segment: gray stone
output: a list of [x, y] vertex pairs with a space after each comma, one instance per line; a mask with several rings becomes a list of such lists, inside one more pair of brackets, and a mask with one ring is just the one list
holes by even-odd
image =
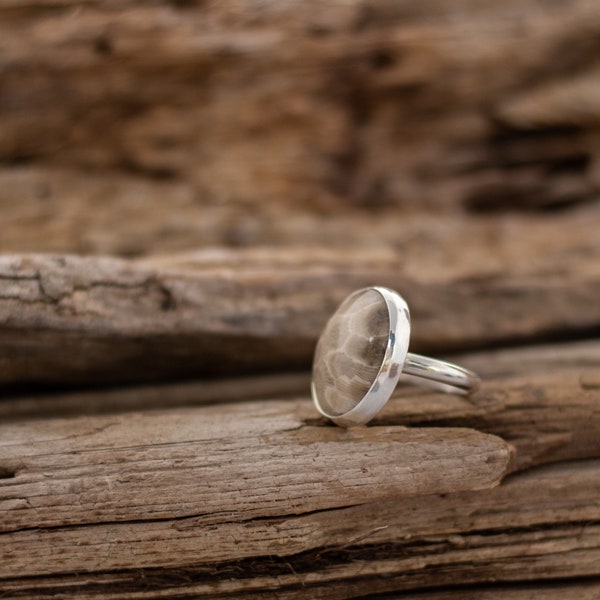
[[316, 349], [313, 370], [313, 380], [317, 396], [322, 409], [332, 415], [341, 415], [355, 407], [369, 390], [381, 367], [387, 346], [389, 333], [389, 316], [387, 306], [382, 296], [376, 291], [371, 289], [347, 299], [334, 314], [327, 324], [320, 338]]

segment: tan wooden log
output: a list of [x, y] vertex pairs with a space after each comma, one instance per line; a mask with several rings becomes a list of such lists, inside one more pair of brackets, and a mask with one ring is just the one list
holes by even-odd
[[[600, 412], [596, 401], [600, 384], [597, 373], [600, 362], [600, 344], [596, 342], [581, 342], [554, 346], [523, 348], [477, 353], [459, 357], [461, 363], [477, 369], [484, 379], [482, 391], [469, 398], [430, 392], [423, 388], [400, 385], [393, 398], [373, 422], [378, 425], [468, 427], [503, 437], [518, 449], [513, 468], [519, 469], [552, 461], [574, 459], [600, 455]], [[7, 397], [0, 405], [0, 416], [4, 421], [61, 414], [70, 415], [110, 413], [211, 404], [217, 412], [218, 405], [238, 400], [256, 400], [262, 397], [278, 398], [289, 397], [288, 403], [281, 403], [281, 410], [298, 405], [294, 398], [306, 396], [309, 386], [310, 374], [290, 374], [214, 381], [204, 381], [102, 390], [79, 391], [47, 395]], [[305, 418], [312, 423], [318, 422], [317, 414], [309, 403]]]
[[[3, 587], [8, 593], [51, 589], [64, 594], [75, 585], [81, 594], [96, 592], [109, 599], [114, 585], [122, 597], [159, 597], [180, 592], [198, 596], [265, 597], [276, 589], [285, 598], [294, 598], [307, 589], [323, 598], [342, 598], [354, 593], [416, 588], [457, 583], [597, 575], [600, 556], [599, 504], [600, 467], [597, 461], [553, 465], [510, 477], [498, 487], [479, 491], [458, 491], [495, 485], [509, 465], [507, 447], [499, 438], [459, 428], [436, 429], [377, 426], [348, 431], [306, 423], [307, 401], [254, 403], [157, 413], [31, 422], [1, 428], [1, 456]], [[528, 452], [526, 443], [517, 452]]]
[[[267, 597], [275, 591], [287, 599], [306, 593], [325, 598], [347, 598], [350, 594], [429, 587], [433, 576], [437, 586], [496, 581], [515, 581], [598, 575], [600, 546], [598, 539], [600, 467], [597, 460], [567, 464], [566, 459], [600, 457], [600, 414], [598, 404], [597, 345], [587, 342], [555, 347], [554, 365], [548, 357], [551, 348], [505, 350], [463, 357], [466, 363], [486, 365], [491, 375], [480, 393], [471, 399], [423, 392], [413, 387], [400, 390], [371, 427], [347, 431], [324, 424], [308, 400], [258, 401], [183, 409], [10, 423], [0, 428], [1, 513], [5, 589], [34, 595], [51, 589], [64, 594], [74, 589], [111, 598], [111, 584], [132, 597], [160, 597], [180, 593], [194, 596]], [[506, 472], [528, 468], [491, 489]], [[562, 463], [531, 469], [535, 465], [557, 461]]]
[[571, 259], [587, 262], [600, 256], [596, 224], [600, 218], [599, 204], [592, 202], [572, 210], [546, 213], [539, 211], [484, 215], [452, 206], [445, 210], [404, 206], [376, 209], [332, 209], [326, 212], [317, 211], [306, 205], [280, 206], [285, 197], [273, 202], [262, 196], [250, 206], [233, 202], [212, 204], [202, 199], [180, 181], [155, 181], [139, 175], [82, 172], [72, 167], [61, 168], [33, 165], [25, 167], [0, 167], [0, 208], [3, 226], [0, 244], [1, 252], [50, 252], [132, 256], [187, 251], [193, 248], [215, 247], [257, 247], [317, 246], [322, 250], [336, 248], [348, 251], [382, 249], [399, 257], [404, 273], [420, 277], [444, 277], [458, 273], [468, 277], [475, 273], [493, 274], [505, 269], [522, 271], [569, 272]]
[[339, 301], [348, 293], [365, 285], [387, 285], [397, 289], [408, 299], [413, 319], [412, 350], [431, 352], [553, 337], [590, 335], [600, 327], [600, 280], [593, 261], [568, 275], [532, 275], [504, 273], [492, 276], [423, 281], [402, 274], [400, 259], [385, 253], [333, 253], [318, 261], [318, 255], [291, 249], [274, 255], [270, 252], [200, 253], [185, 257], [139, 261], [70, 256], [12, 256], [0, 258], [0, 382], [6, 385], [33, 382], [61, 384], [110, 384], [278, 370], [309, 368], [317, 335]]
[[[246, 243], [269, 223], [252, 217], [252, 208], [267, 202], [272, 207], [305, 205], [310, 210], [328, 211], [341, 205], [453, 208], [460, 204], [472, 210], [517, 209], [582, 203], [598, 196], [599, 176], [597, 39], [600, 23], [596, 0], [566, 0], [552, 7], [536, 2], [457, 1], [450, 4], [432, 0], [401, 7], [383, 0], [335, 3], [323, 10], [320, 1], [290, 2], [285, 5], [229, 2], [184, 5], [77, 1], [9, 2], [0, 4], [0, 69], [3, 85], [0, 113], [0, 161], [74, 168], [109, 182], [125, 172], [181, 184], [163, 197], [165, 204], [237, 205], [240, 209], [229, 228], [231, 243]], [[86, 209], [79, 207], [47, 228], [59, 241], [61, 228], [81, 219], [90, 225], [70, 239], [70, 251], [103, 246], [104, 228], [93, 221], [119, 220], [111, 208], [99, 207], [116, 194], [88, 191], [78, 177], [66, 185], [76, 197], [82, 188]], [[53, 197], [53, 185], [34, 186], [20, 231], [43, 218], [45, 200]], [[162, 224], [153, 216], [157, 239], [163, 231], [172, 240], [192, 227], [169, 212]], [[122, 252], [138, 252], [144, 246], [142, 229], [132, 224], [132, 234], [118, 243]], [[15, 188], [0, 186], [5, 203], [15, 204]], [[146, 181], [131, 196], [145, 207]], [[136, 214], [135, 203], [126, 202], [125, 219]]]
[[[600, 268], [600, 128], [598, 62], [600, 15], [597, 0], [474, 2], [286, 2], [151, 3], [74, 0], [0, 1], [0, 252], [52, 252], [147, 257], [142, 259], [14, 254], [0, 263], [0, 597], [338, 599], [388, 593], [431, 600], [597, 598], [600, 594], [600, 378]], [[405, 295], [413, 311], [413, 350], [447, 354], [484, 375], [484, 388], [471, 399], [402, 387], [370, 427], [344, 432], [318, 418], [308, 398], [308, 370], [316, 337], [339, 300], [352, 289], [369, 284], [390, 285]]]
[[412, 429], [388, 427], [347, 431], [311, 424], [312, 408], [307, 402], [270, 402], [143, 413], [49, 421], [15, 423], [2, 427], [1, 466], [4, 474], [1, 531], [102, 522], [180, 518], [204, 514], [208, 526], [221, 513], [236, 521], [268, 518], [285, 513], [303, 513], [328, 509], [341, 503], [354, 503], [399, 495], [413, 495], [441, 488], [440, 492], [494, 486], [509, 467], [511, 448], [499, 438], [466, 429]]

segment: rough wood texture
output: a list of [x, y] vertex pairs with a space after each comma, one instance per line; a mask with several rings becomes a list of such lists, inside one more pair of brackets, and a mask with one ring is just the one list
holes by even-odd
[[[216, 526], [207, 534], [193, 520], [120, 526], [115, 524], [75, 536], [69, 528], [50, 531], [45, 539], [56, 547], [56, 564], [63, 558], [63, 567], [82, 566], [87, 558], [95, 569], [111, 562], [136, 566], [109, 575], [101, 572], [56, 577], [11, 578], [3, 582], [7, 593], [76, 593], [107, 598], [206, 597], [233, 597], [270, 598], [276, 593], [283, 598], [341, 598], [368, 593], [448, 585], [458, 578], [465, 583], [492, 579], [505, 581], [596, 574], [599, 552], [598, 511], [589, 492], [597, 493], [598, 470], [575, 483], [579, 471], [575, 465], [569, 477], [551, 472], [529, 477], [500, 489], [507, 495], [486, 494], [496, 502], [490, 507], [478, 493], [448, 496], [440, 502], [421, 497], [417, 502], [398, 500], [337, 511], [328, 511], [302, 517], [290, 517], [225, 529]], [[288, 542], [284, 549], [273, 541], [267, 555], [228, 562], [215, 561], [224, 545], [228, 545], [227, 553], [241, 555], [255, 539], [280, 538], [284, 534]], [[17, 552], [47, 553], [48, 549], [34, 532], [20, 534], [23, 545], [14, 543]], [[188, 564], [139, 571], [140, 563], [169, 559], [177, 555]], [[550, 489], [557, 495], [545, 502], [542, 510], [528, 511], [532, 503], [538, 501], [540, 484]], [[527, 513], [527, 525], [514, 524], [509, 535], [500, 531], [508, 520]], [[428, 522], [419, 521], [407, 528], [407, 515], [427, 515]], [[205, 543], [215, 543], [215, 553], [203, 562]], [[360, 532], [347, 525], [349, 521], [361, 520]], [[468, 518], [456, 520], [456, 514], [466, 514]], [[292, 553], [301, 547], [309, 550]], [[570, 520], [579, 515], [581, 522]], [[323, 547], [325, 535], [329, 543]]]
[[182, 382], [160, 383], [102, 388], [52, 391], [52, 392], [31, 391], [14, 396], [6, 395], [0, 403], [0, 421], [75, 415], [113, 413], [141, 410], [160, 409], [275, 398], [300, 397], [310, 388], [310, 373], [298, 372], [257, 376], [235, 377], [212, 380], [206, 379]]
[[[3, 206], [21, 202], [2, 238], [2, 249], [139, 253], [154, 245], [202, 244], [206, 234], [219, 243], [251, 243], [269, 238], [270, 222], [288, 206], [302, 207], [302, 212], [330, 211], [341, 206], [455, 209], [458, 204], [472, 210], [519, 209], [584, 203], [597, 197], [599, 186], [598, 38], [600, 13], [596, 0], [482, 2], [428, 0], [414, 4], [358, 0], [322, 6], [321, 2], [256, 3], [231, 1], [139, 4], [56, 0], [40, 3], [3, 1], [0, 7], [2, 99], [0, 106], [0, 160], [19, 164], [2, 173], [14, 183], [0, 186]], [[124, 236], [110, 232], [110, 225], [127, 217], [139, 222]], [[32, 223], [47, 235], [32, 241]], [[31, 178], [26, 162], [40, 168]]]
[[[479, 394], [470, 399], [403, 388], [371, 427], [345, 431], [318, 419], [309, 399], [208, 406], [185, 410], [15, 423], [0, 428], [0, 493], [3, 584], [9, 594], [67, 593], [71, 590], [100, 597], [225, 596], [269, 597], [276, 588], [283, 599], [301, 597], [299, 589], [319, 598], [339, 598], [382, 591], [466, 583], [596, 575], [600, 557], [600, 463], [596, 460], [538, 467], [545, 463], [600, 456], [600, 411], [596, 363], [565, 363], [549, 373], [526, 358], [544, 354], [527, 349], [502, 352], [502, 375], [490, 376]], [[564, 347], [564, 356], [598, 356], [597, 345], [579, 344]], [[465, 363], [486, 362], [491, 373], [496, 366], [489, 355], [466, 357]], [[530, 469], [505, 479], [501, 486], [492, 489], [507, 472]]]
[[324, 254], [317, 264], [310, 252], [289, 249], [274, 256], [269, 252], [230, 253], [214, 256], [210, 251], [180, 258], [137, 261], [69, 256], [17, 256], [0, 258], [1, 383], [109, 383], [288, 369], [309, 368], [317, 335], [341, 299], [355, 289], [373, 283], [400, 290], [409, 303], [413, 320], [412, 351], [436, 351], [474, 347], [524, 339], [532, 340], [586, 334], [600, 329], [600, 278], [595, 265], [584, 263], [567, 277], [542, 273], [536, 275], [505, 272], [492, 276], [420, 281], [403, 273], [401, 259], [383, 252]]
[[[424, 599], [597, 599], [600, 595], [600, 302], [600, 9], [597, 0], [462, 0], [303, 2], [84, 0], [0, 1], [0, 252], [0, 303], [0, 596], [11, 598], [354, 598], [386, 593]], [[367, 430], [341, 431], [318, 418], [307, 397], [307, 373], [317, 335], [340, 300], [352, 290], [370, 283], [395, 287], [408, 299], [413, 317], [412, 351], [447, 354], [484, 375], [485, 385], [472, 400], [404, 387]]]

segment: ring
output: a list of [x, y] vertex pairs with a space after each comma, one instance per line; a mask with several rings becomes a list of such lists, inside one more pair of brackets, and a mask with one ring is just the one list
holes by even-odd
[[410, 315], [407, 303], [397, 292], [384, 287], [369, 287], [356, 291], [346, 298], [327, 323], [316, 346], [311, 387], [313, 400], [319, 413], [341, 426], [348, 427], [367, 423], [389, 400], [401, 376], [412, 383], [422, 384], [448, 393], [469, 394], [479, 389], [480, 378], [474, 373], [457, 365], [408, 352], [410, 333]]

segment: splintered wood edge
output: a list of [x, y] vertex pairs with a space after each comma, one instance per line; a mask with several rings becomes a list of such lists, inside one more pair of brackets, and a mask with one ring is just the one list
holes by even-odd
[[[501, 486], [485, 490], [388, 499], [294, 516], [231, 522], [224, 513], [221, 520], [205, 528], [200, 517], [46, 528], [42, 537], [36, 529], [1, 534], [7, 559], [2, 587], [6, 592], [53, 588], [64, 592], [77, 585], [80, 594], [89, 586], [105, 598], [113, 598], [113, 586], [118, 585], [122, 596], [131, 590], [132, 597], [153, 598], [178, 593], [209, 597], [222, 593], [226, 597], [262, 597], [276, 588], [283, 598], [297, 598], [298, 590], [318, 592], [320, 598], [342, 599], [352, 590], [363, 594], [428, 587], [433, 577], [437, 586], [475, 583], [598, 575], [597, 567], [600, 554], [600, 508], [595, 500], [600, 490], [599, 464], [598, 460], [547, 466], [507, 479]], [[553, 490], [540, 500], [540, 489]], [[268, 568], [260, 568], [268, 556]]]
[[496, 486], [511, 464], [512, 447], [496, 436], [465, 429], [382, 427], [345, 430], [311, 422], [314, 415], [305, 402], [295, 403], [274, 401], [171, 411], [17, 423], [0, 427], [0, 463], [6, 475], [1, 481], [0, 528], [5, 531], [35, 527], [57, 527], [87, 523], [196, 517], [207, 526], [227, 515], [227, 520], [241, 521], [322, 510], [389, 497], [400, 497]]

